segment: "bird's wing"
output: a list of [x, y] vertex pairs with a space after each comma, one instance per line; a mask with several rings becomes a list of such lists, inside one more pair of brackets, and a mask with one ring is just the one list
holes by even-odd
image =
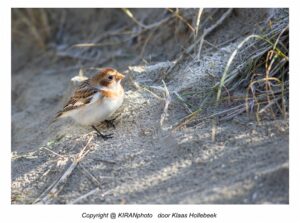
[[94, 100], [96, 95], [99, 91], [98, 89], [91, 86], [88, 81], [85, 81], [77, 88], [64, 107], [63, 110], [57, 113], [56, 118], [60, 117], [60, 116], [66, 112], [73, 110], [88, 104], [95, 102], [97, 100]]

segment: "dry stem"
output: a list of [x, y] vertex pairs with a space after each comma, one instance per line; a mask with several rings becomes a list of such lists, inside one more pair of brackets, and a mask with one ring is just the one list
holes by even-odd
[[195, 46], [200, 42], [200, 46], [198, 51], [198, 55], [200, 56], [201, 50], [203, 43], [204, 38], [224, 22], [227, 17], [231, 14], [233, 9], [228, 9], [215, 24], [208, 28], [204, 30], [204, 32], [201, 37], [185, 50], [185, 52], [180, 55], [175, 61], [175, 63], [171, 66], [169, 68], [166, 72], [164, 76], [165, 76], [169, 75], [184, 57], [185, 54], [187, 54], [191, 53], [194, 48], [195, 50]]
[[77, 165], [85, 156], [89, 151], [88, 149], [87, 151], [88, 146], [93, 138], [93, 136], [91, 136], [88, 141], [84, 148], [79, 152], [71, 164], [61, 177], [55, 182], [55, 181], [46, 189], [47, 193], [45, 197], [43, 192], [42, 195], [33, 202], [33, 203], [38, 204], [48, 204], [52, 198], [56, 197], [64, 187], [68, 179], [74, 170]]
[[161, 116], [160, 123], [161, 129], [163, 125], [163, 123], [165, 119], [168, 115], [168, 107], [171, 101], [171, 97], [168, 89], [163, 79], [162, 81], [164, 86], [165, 92], [165, 104], [163, 112]]
[[100, 190], [98, 187], [94, 189], [87, 193], [83, 195], [68, 203], [69, 204], [75, 204], [91, 195], [96, 193]]

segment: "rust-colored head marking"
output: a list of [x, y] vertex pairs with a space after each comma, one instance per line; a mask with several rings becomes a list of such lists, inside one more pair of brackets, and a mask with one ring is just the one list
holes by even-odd
[[104, 77], [108, 74], [113, 74], [118, 71], [116, 71], [116, 70], [110, 67], [106, 67], [102, 69], [101, 70], [99, 73], [100, 76], [103, 77]]
[[96, 85], [100, 85], [108, 87], [112, 86], [117, 83], [118, 80], [122, 80], [125, 76], [124, 75], [120, 73], [116, 70], [110, 67], [105, 67], [107, 68], [104, 68], [96, 75], [92, 78], [92, 83]]

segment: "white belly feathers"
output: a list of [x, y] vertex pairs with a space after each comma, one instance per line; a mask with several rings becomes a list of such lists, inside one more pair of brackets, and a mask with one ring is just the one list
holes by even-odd
[[92, 99], [90, 104], [80, 107], [77, 111], [73, 111], [68, 115], [71, 117], [77, 122], [82, 125], [90, 125], [97, 124], [103, 121], [108, 119], [122, 104], [124, 99], [124, 95], [121, 96], [123, 97], [111, 98], [105, 98], [107, 97], [101, 98], [100, 92], [96, 94]]

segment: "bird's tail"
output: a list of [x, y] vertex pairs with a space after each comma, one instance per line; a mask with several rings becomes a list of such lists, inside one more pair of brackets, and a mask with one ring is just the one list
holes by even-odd
[[56, 113], [56, 115], [51, 121], [48, 126], [48, 127], [52, 125], [54, 123], [60, 118], [61, 118], [61, 117], [63, 113], [64, 112], [60, 111]]

